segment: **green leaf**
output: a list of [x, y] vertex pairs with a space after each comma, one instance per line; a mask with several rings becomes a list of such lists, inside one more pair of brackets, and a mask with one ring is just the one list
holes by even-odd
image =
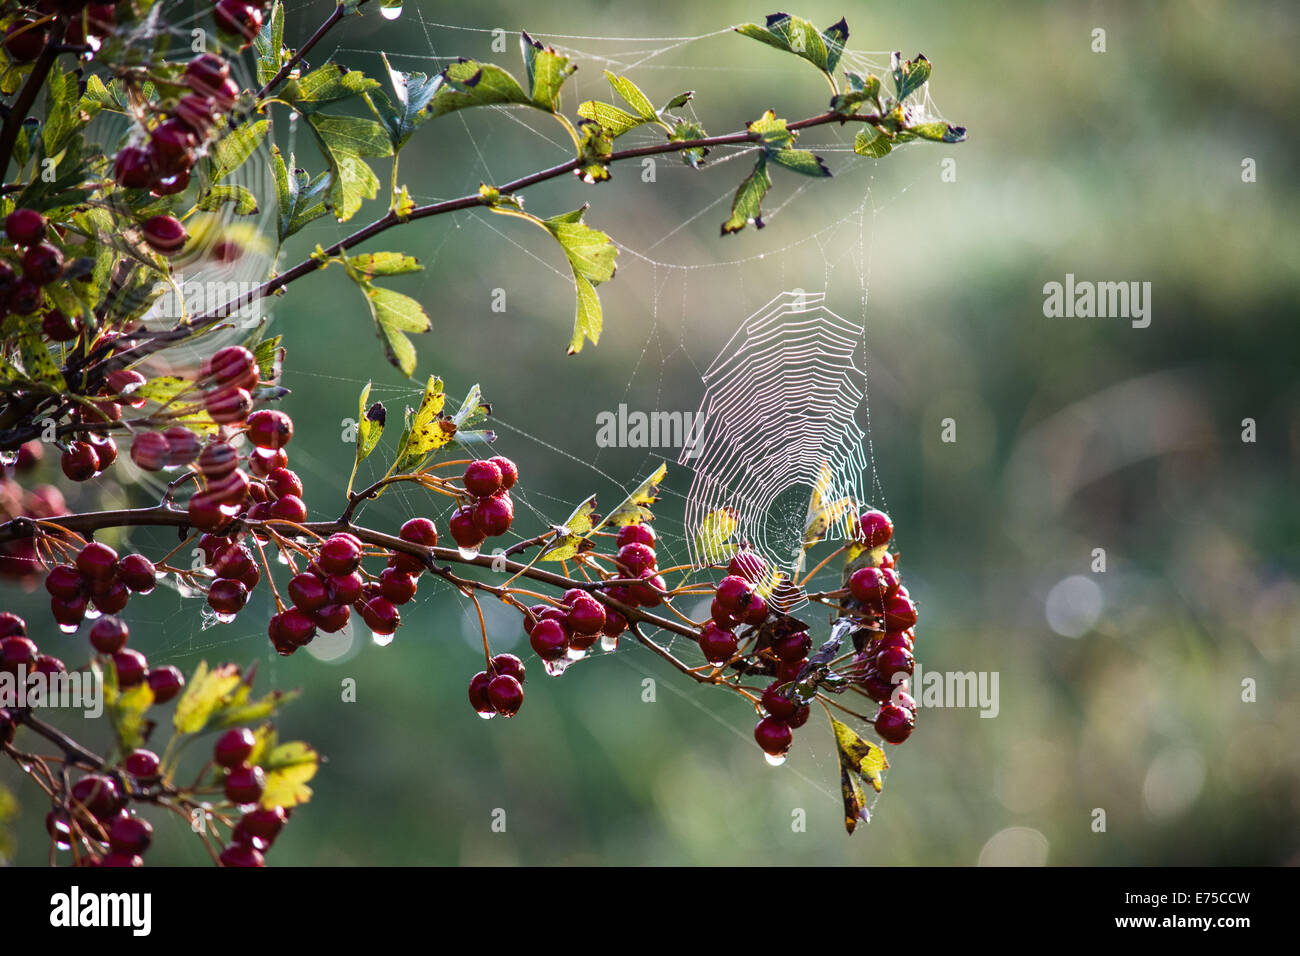
[[301, 692], [296, 690], [287, 692], [273, 690], [259, 699], [251, 699], [251, 687], [245, 683], [241, 683], [233, 694], [218, 711], [212, 723], [213, 728], [220, 729], [257, 723], [273, 716], [286, 704], [298, 698]]
[[561, 525], [553, 525], [551, 530], [557, 535], [539, 554], [538, 560], [553, 561], [562, 561], [570, 559], [590, 545], [588, 538], [594, 527], [596, 497], [593, 495], [577, 507], [567, 520]]
[[146, 681], [125, 690], [120, 689], [112, 663], [109, 668], [113, 669], [113, 677], [104, 683], [105, 708], [121, 752], [127, 754], [143, 746], [145, 739], [145, 732], [151, 724], [144, 716], [148, 709], [154, 702], [154, 692]]
[[694, 95], [694, 91], [686, 91], [674, 97], [665, 104], [663, 111], [671, 110], [680, 108], [693, 99]]
[[874, 128], [869, 128], [856, 133], [854, 144], [854, 152], [859, 155], [881, 158], [889, 153], [893, 147], [891, 139], [883, 132]]
[[919, 53], [914, 60], [902, 62], [899, 53], [893, 53], [892, 58], [892, 76], [897, 98], [900, 102], [921, 88], [931, 76], [931, 64], [925, 56]]
[[577, 68], [568, 57], [541, 43], [532, 39], [525, 31], [521, 31], [521, 45], [531, 103], [538, 108], [555, 113], [559, 112], [561, 87], [565, 81]]
[[652, 121], [634, 115], [616, 106], [598, 101], [586, 101], [577, 108], [578, 115], [601, 126], [610, 138], [616, 138], [633, 129]]
[[207, 725], [224, 700], [239, 686], [241, 679], [238, 667], [233, 664], [226, 664], [210, 670], [205, 661], [201, 661], [189, 681], [185, 690], [177, 704], [173, 717], [174, 728], [178, 733], [189, 734], [201, 732]]
[[247, 346], [252, 350], [259, 369], [259, 382], [279, 382], [284, 353], [281, 347], [282, 336], [276, 336], [264, 339], [254, 345]]
[[729, 558], [736, 551], [736, 543], [732, 540], [739, 526], [738, 519], [732, 510], [724, 507], [715, 510], [706, 515], [697, 527], [694, 540], [696, 553], [702, 562], [713, 564]]
[[795, 133], [789, 130], [786, 120], [775, 116], [774, 110], [767, 110], [759, 119], [752, 122], [747, 125], [748, 132], [760, 136], [759, 142], [766, 148], [770, 150], [776, 150], [788, 148], [794, 143]]
[[326, 105], [349, 99], [379, 89], [379, 81], [367, 77], [359, 71], [350, 70], [337, 63], [329, 63], [298, 79], [287, 82], [279, 96], [290, 102], [303, 113], [311, 113]]
[[108, 110], [114, 112], [125, 112], [126, 107], [104, 83], [98, 75], [92, 74], [87, 78], [85, 90], [80, 99], [78, 109], [92, 118], [102, 110]]
[[578, 123], [579, 143], [579, 161], [581, 165], [581, 179], [589, 184], [605, 181], [610, 178], [607, 162], [613, 151], [613, 137], [599, 122], [583, 119]]
[[329, 204], [339, 221], [347, 221], [358, 211], [364, 199], [373, 199], [377, 195], [380, 181], [362, 157], [392, 156], [393, 146], [385, 129], [376, 121], [355, 117], [308, 114], [307, 119], [330, 166]]
[[618, 250], [606, 233], [591, 228], [580, 220], [586, 206], [567, 214], [542, 220], [542, 224], [559, 242], [573, 270], [577, 298], [574, 330], [568, 349], [570, 355], [580, 352], [586, 339], [597, 345], [603, 324], [602, 308], [594, 286], [613, 277]]
[[881, 748], [865, 740], [845, 724], [833, 718], [831, 722], [835, 737], [841, 772], [842, 797], [844, 801], [846, 830], [851, 834], [860, 820], [869, 820], [864, 782], [878, 793], [883, 789], [882, 772], [890, 766]]
[[966, 129], [962, 127], [955, 127], [944, 121], [934, 121], [908, 127], [908, 131], [923, 139], [946, 143], [959, 143], [966, 140]]
[[480, 386], [476, 384], [471, 387], [466, 396], [459, 406], [452, 419], [458, 430], [474, 425], [484, 420], [492, 414], [491, 405], [483, 401]]
[[351, 268], [367, 278], [405, 274], [420, 271], [424, 268], [415, 257], [393, 252], [380, 252], [363, 254], [349, 257], [348, 262]]
[[245, 187], [236, 185], [217, 185], [199, 198], [197, 208], [204, 211], [216, 211], [225, 203], [234, 204], [236, 215], [249, 215], [258, 212], [257, 200], [253, 193]]
[[[359, 410], [357, 444], [355, 461], [358, 465], [373, 452], [381, 437], [385, 426], [385, 417], [382, 404], [377, 403], [372, 407], [367, 405], [372, 383], [368, 381], [359, 398]], [[377, 414], [372, 415], [372, 409], [379, 409]]]
[[[272, 146], [272, 164], [276, 185], [278, 217], [278, 233], [281, 241], [328, 212], [328, 196], [332, 178], [330, 172], [323, 172], [312, 181], [304, 170], [287, 167], [278, 147]], [[290, 166], [295, 161], [291, 155]]]
[[[689, 121], [679, 121], [674, 126], [668, 138], [670, 142], [688, 142], [700, 140], [707, 138], [707, 134], [702, 125]], [[691, 147], [681, 151], [683, 162], [694, 168], [700, 168], [709, 152], [708, 147]]]
[[608, 527], [620, 527], [651, 522], [654, 516], [650, 508], [659, 498], [659, 487], [667, 473], [667, 463], [662, 464], [635, 489], [614, 509], [605, 517], [596, 530]]
[[171, 376], [160, 376], [139, 385], [133, 392], [132, 396], [137, 399], [142, 398], [163, 405], [170, 403], [176, 398], [195, 386], [194, 382], [188, 379]]
[[393, 91], [392, 99], [382, 92], [372, 94], [371, 101], [377, 115], [388, 131], [395, 149], [400, 149], [414, 132], [431, 114], [428, 106], [444, 82], [441, 76], [430, 77], [422, 73], [407, 73], [395, 70], [388, 61], [386, 54], [381, 54]]
[[265, 773], [265, 781], [260, 803], [263, 808], [285, 807], [290, 808], [308, 802], [312, 795], [312, 789], [306, 785], [316, 774], [319, 764], [319, 754], [305, 742], [296, 741], [277, 745], [264, 756], [260, 765]]
[[444, 447], [451, 442], [456, 433], [456, 424], [443, 414], [446, 400], [442, 380], [433, 375], [428, 380], [419, 406], [410, 417], [399, 448], [395, 467], [396, 473], [406, 473], [416, 467], [430, 454]]
[[61, 392], [67, 389], [66, 382], [41, 335], [41, 321], [39, 317], [33, 316], [7, 316], [0, 325], [0, 341], [17, 344], [25, 380], [30, 382], [43, 384], [52, 390]]
[[243, 164], [258, 148], [266, 136], [269, 126], [268, 120], [264, 119], [245, 124], [232, 131], [228, 131], [218, 139], [211, 151], [212, 171], [212, 181], [218, 182]]
[[[628, 78], [606, 70], [604, 74], [614, 91], [626, 102], [633, 112], [644, 121], [654, 122], [658, 120], [658, 115], [648, 97]], [[684, 104], [684, 100], [679, 103], [675, 101], [669, 105], [673, 108]], [[689, 99], [690, 94], [683, 94]]]
[[768, 15], [764, 26], [749, 23], [734, 27], [737, 32], [784, 51], [792, 53], [806, 60], [827, 74], [832, 73], [840, 61], [849, 32], [846, 22], [842, 19], [825, 30], [820, 32], [809, 20], [783, 13]]
[[760, 206], [762, 200], [771, 186], [771, 177], [767, 170], [767, 156], [765, 154], [759, 157], [751, 174], [742, 182], [733, 199], [730, 216], [721, 227], [722, 235], [737, 233], [752, 221], [757, 228], [763, 228]]
[[831, 110], [841, 115], [853, 115], [862, 104], [869, 102], [879, 105], [879, 96], [881, 85], [879, 78], [871, 74], [863, 75], [847, 70], [844, 74], [848, 84], [848, 89], [832, 98]]
[[465, 60], [447, 66], [441, 74], [443, 81], [427, 107], [429, 117], [438, 117], [462, 108], [491, 105], [532, 105], [530, 98], [514, 77], [500, 67], [471, 60]]
[[830, 177], [831, 173], [821, 158], [810, 151], [797, 149], [784, 149], [769, 153], [771, 160], [784, 167], [807, 176], [818, 177]]
[[46, 117], [43, 134], [44, 154], [49, 157], [57, 156], [67, 144], [69, 137], [82, 125], [77, 112], [78, 99], [78, 76], [74, 73], [62, 74], [54, 70], [46, 84]]
[[431, 322], [420, 303], [408, 296], [363, 282], [362, 288], [372, 312], [376, 327], [389, 361], [409, 377], [414, 374], [417, 358], [416, 350], [406, 334], [426, 332], [431, 329]]
[[254, 41], [256, 77], [259, 85], [265, 85], [274, 77], [285, 62], [283, 45], [284, 11], [281, 0], [275, 0], [269, 16]]

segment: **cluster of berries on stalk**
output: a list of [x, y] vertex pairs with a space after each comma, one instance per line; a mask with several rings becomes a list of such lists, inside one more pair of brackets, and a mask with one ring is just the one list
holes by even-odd
[[882, 512], [874, 510], [861, 514], [857, 536], [870, 553], [873, 563], [856, 569], [849, 578], [847, 590], [850, 604], [861, 618], [863, 626], [855, 630], [853, 637], [856, 652], [850, 671], [853, 679], [880, 706], [872, 721], [876, 732], [887, 742], [898, 745], [909, 737], [914, 727], [916, 705], [909, 693], [909, 680], [915, 667], [914, 646], [917, 609], [902, 581], [897, 566], [897, 556], [886, 550], [893, 534], [892, 521]]
[[463, 477], [464, 490], [473, 500], [459, 506], [449, 518], [449, 530], [458, 547], [465, 551], [477, 551], [487, 538], [506, 534], [513, 521], [513, 501], [509, 493], [518, 478], [517, 468], [510, 459], [499, 456], [488, 459], [475, 460], [466, 467]]
[[22, 16], [15, 19], [5, 31], [3, 42], [7, 56], [16, 63], [29, 63], [37, 59], [51, 41], [51, 34], [56, 25], [62, 26], [62, 42], [68, 46], [97, 48], [104, 37], [114, 32], [117, 16], [116, 3], [91, 3], [86, 0], [39, 0], [34, 6], [40, 17]]
[[[0, 257], [0, 315], [33, 315], [41, 311], [46, 303], [46, 288], [65, 274], [64, 252], [48, 238], [51, 231], [46, 216], [33, 209], [19, 207], [5, 218], [5, 253], [15, 261]], [[43, 320], [46, 333], [61, 331], [62, 326], [72, 326], [68, 319], [59, 320], [60, 313], [56, 310]], [[63, 339], [50, 335], [56, 342]]]
[[[44, 457], [45, 448], [38, 440], [25, 443], [20, 447], [12, 462], [0, 470], [0, 523], [17, 518], [45, 520], [68, 514], [69, 510], [63, 495], [56, 486], [39, 482], [26, 491], [14, 476], [30, 472], [38, 467]], [[34, 587], [43, 570], [34, 538], [26, 538], [0, 544], [0, 577], [16, 580], [26, 587]]]
[[[73, 561], [54, 565], [45, 576], [45, 587], [50, 596], [51, 614], [64, 633], [74, 633], [84, 618], [119, 614], [126, 606], [133, 593], [147, 594], [155, 588], [157, 578], [154, 564], [141, 554], [133, 553], [120, 557], [114, 548], [99, 541], [90, 541], [81, 547]], [[96, 622], [97, 626], [113, 619], [103, 618]]]

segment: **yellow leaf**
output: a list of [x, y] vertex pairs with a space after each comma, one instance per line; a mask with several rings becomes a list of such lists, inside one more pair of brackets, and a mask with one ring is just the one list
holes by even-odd
[[737, 517], [731, 509], [723, 507], [710, 512], [700, 523], [696, 531], [695, 540], [697, 554], [701, 563], [718, 563], [732, 555], [736, 549], [736, 544], [731, 540], [738, 527]]
[[664, 462], [600, 523], [601, 528], [609, 526], [616, 527], [651, 522], [654, 516], [649, 507], [658, 500], [658, 486], [667, 474], [667, 466]]
[[313, 791], [305, 784], [315, 776], [319, 763], [319, 754], [304, 742], [296, 741], [279, 745], [270, 750], [262, 764], [266, 777], [260, 804], [263, 808], [282, 807], [288, 808], [309, 801]]
[[848, 833], [853, 832], [859, 820], [869, 820], [869, 813], [866, 806], [866, 793], [860, 782], [865, 782], [877, 793], [881, 792], [883, 785], [882, 772], [890, 766], [881, 748], [865, 740], [848, 726], [832, 717], [831, 722], [834, 731], [841, 770], [842, 791], [845, 807], [845, 823]]
[[185, 691], [176, 707], [173, 722], [177, 733], [197, 733], [204, 729], [214, 712], [226, 697], [233, 692], [241, 680], [238, 667], [233, 664], [226, 664], [210, 671], [205, 662], [201, 661], [191, 678]]
[[579, 553], [588, 536], [593, 531], [596, 500], [594, 495], [578, 506], [564, 524], [551, 527], [557, 536], [539, 555], [539, 560], [554, 561], [565, 561]]

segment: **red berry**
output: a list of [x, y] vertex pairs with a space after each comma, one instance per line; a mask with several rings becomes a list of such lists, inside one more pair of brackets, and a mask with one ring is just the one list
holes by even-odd
[[23, 63], [35, 60], [46, 46], [46, 29], [44, 25], [36, 25], [37, 21], [23, 18], [16, 20], [7, 28], [3, 42], [6, 52], [13, 61]]
[[514, 486], [518, 478], [518, 468], [512, 460], [503, 456], [495, 456], [488, 461], [497, 466], [501, 476], [501, 486], [503, 490], [508, 490]]
[[148, 662], [144, 655], [132, 648], [125, 648], [113, 654], [112, 659], [117, 676], [119, 686], [125, 688], [137, 685], [144, 681], [148, 670]]
[[793, 739], [792, 731], [789, 724], [775, 717], [769, 716], [759, 721], [754, 730], [754, 737], [761, 749], [771, 756], [782, 756], [788, 751]]
[[261, 807], [250, 811], [243, 816], [237, 824], [234, 833], [235, 838], [247, 843], [246, 838], [255, 838], [261, 841], [264, 847], [273, 843], [287, 821], [287, 816], [284, 808], [278, 806], [269, 808]]
[[[209, 94], [213, 100], [218, 109], [224, 112], [232, 109], [240, 94], [240, 85], [232, 78], [228, 77], [217, 85]], [[214, 250], [220, 251], [220, 243]], [[228, 258], [222, 261], [230, 261]]]
[[82, 807], [98, 820], [105, 821], [113, 818], [126, 804], [114, 780], [107, 776], [95, 774], [83, 777], [72, 786], [70, 793], [73, 802]]
[[303, 493], [303, 485], [298, 475], [288, 468], [278, 467], [265, 476], [265, 483], [272, 496], [277, 498], [289, 495], [301, 497]]
[[629, 627], [626, 617], [620, 612], [610, 609], [606, 609], [606, 622], [602, 632], [605, 637], [616, 638]]
[[913, 602], [904, 594], [901, 588], [899, 592], [885, 604], [883, 620], [887, 631], [899, 631], [906, 630], [914, 626], [918, 617], [917, 610]]
[[84, 616], [88, 602], [86, 596], [82, 595], [67, 598], [51, 597], [51, 613], [56, 622], [62, 627], [70, 631], [75, 629], [81, 622]]
[[15, 636], [26, 636], [27, 629], [25, 620], [12, 612], [0, 612], [0, 638]]
[[98, 456], [93, 448], [88, 442], [74, 441], [62, 454], [60, 465], [63, 472], [68, 479], [75, 482], [83, 482], [94, 476], [98, 470]]
[[507, 717], [512, 717], [518, 712], [522, 705], [524, 697], [523, 687], [515, 677], [502, 674], [492, 678], [488, 686], [487, 691], [489, 700], [496, 712]]
[[893, 646], [881, 650], [875, 659], [875, 666], [877, 674], [882, 678], [892, 682], [899, 672], [909, 676], [913, 673], [915, 662], [912, 653], [904, 647]]
[[913, 713], [893, 704], [884, 704], [878, 710], [873, 720], [873, 725], [879, 735], [887, 742], [894, 744], [899, 744], [906, 740], [913, 730], [915, 717]]
[[449, 529], [452, 536], [460, 548], [468, 550], [477, 548], [486, 537], [485, 533], [479, 529], [474, 519], [475, 507], [466, 505], [457, 508], [449, 518]]
[[112, 655], [117, 653], [125, 647], [129, 638], [129, 629], [125, 623], [118, 618], [110, 616], [105, 616], [98, 619], [89, 631], [89, 641], [96, 651], [103, 654]]
[[63, 273], [64, 263], [64, 255], [56, 246], [43, 242], [30, 247], [24, 254], [21, 261], [24, 277], [41, 286], [47, 285], [58, 279]]
[[287, 454], [281, 449], [271, 450], [255, 449], [249, 454], [248, 461], [249, 470], [256, 476], [265, 478], [278, 468], [286, 468], [288, 463]]
[[35, 642], [26, 637], [20, 636], [11, 636], [0, 639], [0, 671], [5, 671], [11, 674], [17, 674], [20, 667], [27, 671], [31, 671], [35, 663], [39, 650]]
[[728, 567], [728, 574], [739, 576], [753, 583], [757, 583], [763, 580], [767, 574], [767, 563], [762, 556], [753, 551], [745, 549], [737, 552], [730, 561]]
[[569, 642], [569, 637], [563, 626], [557, 621], [553, 619], [543, 619], [535, 624], [529, 634], [530, 647], [544, 660], [555, 660], [561, 657], [566, 653]]
[[213, 582], [209, 589], [207, 601], [210, 607], [220, 615], [236, 615], [248, 601], [248, 591], [242, 582], [233, 579], [219, 578]]
[[645, 571], [654, 569], [657, 564], [657, 556], [653, 549], [642, 543], [630, 543], [619, 548], [616, 557], [616, 562], [625, 569], [629, 577], [640, 577]]
[[333, 574], [328, 576], [325, 582], [330, 595], [331, 603], [344, 604], [351, 604], [361, 599], [364, 583], [359, 573], [351, 572], [347, 574]]
[[494, 674], [512, 676], [521, 683], [525, 682], [525, 666], [522, 660], [514, 654], [502, 653], [491, 658], [491, 669]]
[[[173, 118], [160, 124], [151, 131], [149, 148], [159, 173], [164, 176], [188, 171], [194, 164], [194, 151], [198, 144], [196, 133], [186, 124]], [[178, 251], [187, 239], [185, 232], [179, 221], [170, 216], [162, 215], [151, 219], [143, 225], [146, 240], [158, 251], [168, 255], [172, 251]], [[150, 234], [152, 228], [158, 228], [161, 245], [156, 243]], [[156, 224], [155, 220], [171, 220]]]
[[314, 611], [328, 603], [329, 599], [329, 593], [324, 580], [315, 574], [308, 572], [303, 572], [290, 579], [287, 588], [289, 596], [295, 606], [309, 612]]
[[495, 716], [496, 711], [488, 696], [488, 688], [493, 677], [486, 672], [482, 671], [474, 675], [469, 684], [468, 689], [469, 699], [474, 710], [482, 716], [487, 717]]
[[240, 842], [232, 842], [218, 855], [221, 866], [231, 868], [259, 868], [265, 865], [262, 853], [254, 847], [248, 844]]
[[130, 450], [130, 457], [137, 466], [146, 471], [158, 471], [168, 464], [169, 445], [167, 439], [161, 434], [157, 432], [140, 432], [133, 438]]
[[168, 445], [168, 454], [167, 465], [174, 467], [178, 467], [190, 464], [198, 457], [201, 447], [199, 440], [195, 433], [181, 425], [175, 425], [166, 429], [162, 434]]
[[766, 619], [768, 610], [766, 602], [762, 596], [756, 593], [753, 593], [744, 619], [745, 623], [754, 626], [760, 625]]
[[110, 393], [120, 398], [127, 404], [134, 408], [144, 407], [145, 398], [131, 399], [127, 397], [147, 381], [141, 373], [127, 369], [118, 369], [108, 375], [106, 381]]
[[224, 788], [225, 795], [231, 802], [241, 805], [256, 803], [260, 799], [265, 783], [265, 774], [261, 767], [244, 765], [232, 768], [227, 775]]
[[317, 627], [327, 633], [335, 633], [343, 628], [348, 623], [350, 616], [350, 610], [347, 605], [337, 604], [328, 604], [315, 611], [313, 617]]
[[600, 633], [606, 624], [606, 614], [603, 605], [597, 600], [589, 595], [583, 594], [572, 601], [566, 620], [568, 628], [573, 634], [588, 635], [595, 635]]
[[241, 346], [228, 346], [218, 350], [205, 361], [201, 370], [204, 377], [212, 379], [216, 385], [237, 387], [251, 390], [257, 386], [261, 374], [255, 355], [248, 349]]
[[220, 424], [236, 424], [249, 418], [253, 403], [250, 393], [246, 389], [225, 386], [208, 393], [205, 398], [205, 408], [213, 420]]
[[58, 674], [65, 673], [67, 669], [63, 661], [46, 654], [38, 654], [34, 661], [33, 668], [36, 672], [52, 676]]
[[303, 609], [294, 607], [288, 609], [280, 615], [280, 632], [286, 640], [296, 647], [309, 643], [314, 636], [316, 625], [314, 619]]
[[636, 543], [642, 544], [653, 549], [656, 544], [656, 535], [650, 525], [637, 523], [621, 526], [616, 535], [616, 545], [620, 548], [627, 544]]
[[463, 475], [463, 483], [468, 492], [478, 498], [487, 498], [502, 490], [502, 477], [501, 472], [497, 465], [489, 460], [474, 460], [466, 468]]
[[34, 209], [20, 208], [6, 216], [5, 229], [8, 238], [18, 246], [30, 246], [38, 244], [45, 238], [47, 223], [46, 217]]
[[777, 689], [783, 686], [783, 682], [778, 680], [772, 682], [765, 690], [761, 699], [762, 706], [768, 714], [780, 720], [788, 721], [794, 716], [799, 708], [789, 697], [778, 694]]
[[144, 189], [150, 187], [154, 180], [157, 171], [154, 159], [150, 151], [140, 147], [128, 146], [118, 152], [114, 167], [114, 179], [122, 187], [132, 189]]
[[227, 476], [237, 468], [239, 459], [238, 453], [229, 443], [220, 441], [210, 443], [202, 448], [196, 462], [200, 471], [207, 480], [218, 480]]
[[848, 587], [852, 597], [870, 611], [877, 613], [883, 612], [885, 603], [897, 588], [897, 579], [894, 575], [893, 591], [890, 587], [890, 582], [885, 576], [885, 572], [875, 567], [863, 567], [856, 570], [849, 579]]
[[169, 665], [149, 671], [147, 681], [154, 695], [154, 703], [165, 703], [176, 697], [184, 687], [185, 683], [184, 676], [178, 668], [172, 665]]
[[335, 534], [328, 538], [320, 547], [317, 561], [323, 570], [331, 574], [347, 574], [357, 569], [361, 565], [362, 551], [352, 536]]
[[719, 627], [711, 621], [701, 631], [699, 637], [700, 647], [708, 661], [713, 664], [723, 664], [736, 654], [738, 643], [735, 634]]
[[513, 502], [506, 492], [480, 500], [473, 508], [473, 518], [476, 526], [486, 536], [498, 536], [509, 530], [513, 519]]
[[118, 558], [117, 552], [112, 548], [99, 542], [89, 542], [80, 552], [76, 560], [77, 569], [87, 578], [93, 581], [109, 578], [116, 573]]
[[301, 498], [291, 495], [286, 495], [276, 500], [271, 506], [270, 511], [273, 518], [300, 523], [306, 520], [307, 514], [307, 509]]
[[132, 854], [141, 854], [149, 848], [152, 840], [152, 826], [146, 821], [136, 816], [118, 816], [111, 824], [108, 835], [111, 848], [119, 853]]
[[130, 595], [129, 591], [120, 579], [114, 578], [107, 580], [92, 582], [89, 596], [96, 609], [105, 614], [115, 614], [122, 610], [127, 605]]
[[73, 565], [60, 564], [51, 569], [45, 580], [45, 588], [52, 596], [62, 598], [73, 598], [81, 595], [86, 585], [86, 579]]
[[81, 320], [77, 317], [68, 317], [61, 311], [57, 309], [51, 309], [42, 318], [42, 333], [52, 341], [61, 342], [71, 341], [77, 337], [81, 330]]
[[96, 434], [92, 433], [87, 439], [96, 456], [97, 471], [104, 471], [114, 463], [119, 453], [115, 442], [111, 436]]
[[379, 577], [379, 586], [382, 596], [395, 605], [402, 605], [408, 603], [415, 595], [417, 588], [416, 580], [408, 573], [395, 567], [384, 568]]
[[222, 502], [212, 495], [203, 493], [193, 495], [187, 504], [187, 511], [189, 522], [194, 528], [204, 531], [217, 531], [229, 524], [232, 517], [222, 510]]
[[437, 545], [438, 535], [436, 527], [430, 519], [421, 517], [416, 517], [408, 520], [401, 526], [399, 537], [406, 541], [431, 547]]
[[184, 77], [185, 83], [192, 89], [201, 94], [211, 95], [230, 74], [230, 66], [224, 59], [213, 53], [204, 53], [187, 64]]
[[237, 469], [220, 479], [209, 481], [207, 485], [206, 494], [220, 505], [224, 506], [233, 511], [240, 509], [244, 504], [249, 495], [250, 489], [250, 480], [247, 474], [241, 470]]
[[859, 520], [858, 539], [871, 549], [882, 547], [888, 543], [892, 536], [893, 530], [892, 522], [886, 514], [878, 510], [870, 510], [861, 514]]
[[400, 613], [391, 601], [383, 597], [374, 597], [361, 604], [360, 611], [363, 619], [369, 628], [377, 635], [392, 635], [400, 624]]
[[242, 39], [245, 45], [250, 44], [262, 28], [263, 14], [262, 9], [240, 0], [219, 0], [213, 11], [214, 22], [219, 31]]
[[214, 742], [213, 759], [219, 765], [226, 768], [235, 768], [245, 763], [251, 755], [256, 745], [256, 738], [252, 731], [245, 727], [230, 728]]
[[147, 781], [159, 777], [160, 757], [152, 751], [145, 749], [137, 749], [127, 756], [124, 766], [127, 773], [138, 780]]
[[771, 649], [781, 661], [797, 661], [806, 657], [811, 647], [811, 637], [808, 632], [804, 631], [785, 635], [774, 642]]
[[7, 300], [7, 305], [10, 312], [22, 315], [33, 314], [41, 308], [45, 300], [45, 295], [41, 285], [28, 278], [22, 278], [14, 287]]
[[180, 98], [174, 110], [176, 119], [191, 129], [197, 137], [206, 136], [214, 121], [215, 104], [210, 97], [195, 93], [188, 93]]
[[667, 591], [666, 583], [663, 578], [652, 571], [647, 571], [642, 573], [640, 580], [629, 587], [629, 595], [632, 603], [648, 607], [653, 607], [659, 605]]
[[293, 434], [293, 421], [285, 412], [272, 409], [262, 409], [248, 416], [247, 434], [250, 441], [259, 448], [275, 450], [283, 447], [291, 441]]
[[744, 578], [736, 575], [728, 575], [721, 580], [716, 588], [716, 598], [719, 604], [731, 614], [743, 616], [749, 604], [752, 594], [751, 586]]

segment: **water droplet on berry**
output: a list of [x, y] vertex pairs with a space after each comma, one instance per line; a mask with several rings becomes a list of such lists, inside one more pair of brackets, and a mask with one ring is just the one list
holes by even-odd
[[774, 755], [765, 753], [764, 756], [766, 761], [770, 766], [777, 767], [785, 763], [786, 759], [786, 755]]
[[277, 563], [281, 565], [288, 566], [289, 562], [288, 556], [283, 552], [279, 552], [276, 557]]
[[216, 620], [221, 623], [231, 623], [236, 619], [236, 615], [227, 613], [216, 613], [215, 616]]
[[544, 668], [547, 674], [553, 677], [557, 677], [564, 673], [571, 662], [565, 656], [560, 658], [543, 662]]
[[476, 546], [471, 548], [458, 547], [458, 551], [462, 559], [468, 561], [472, 561], [479, 555], [480, 551], [479, 547]]
[[587, 656], [587, 651], [584, 649], [578, 649], [570, 647], [567, 651], [567, 656], [570, 662], [581, 660]]
[[403, 3], [391, 3], [381, 6], [380, 12], [383, 19], [394, 20], [400, 18], [403, 12]]
[[102, 616], [102, 612], [100, 611], [92, 605], [90, 605], [85, 609], [84, 617], [89, 620], [95, 620]]
[[60, 624], [59, 629], [62, 633], [69, 634], [77, 633], [78, 625]]
[[602, 650], [609, 652], [617, 649], [619, 642], [619, 638], [615, 636], [602, 635], [600, 642]]
[[479, 717], [485, 720], [489, 720], [498, 715], [495, 711], [487, 711], [485, 712], [476, 712]]
[[383, 635], [372, 632], [371, 636], [372, 636], [373, 643], [379, 646], [387, 646], [392, 643], [396, 633], [384, 634]]

